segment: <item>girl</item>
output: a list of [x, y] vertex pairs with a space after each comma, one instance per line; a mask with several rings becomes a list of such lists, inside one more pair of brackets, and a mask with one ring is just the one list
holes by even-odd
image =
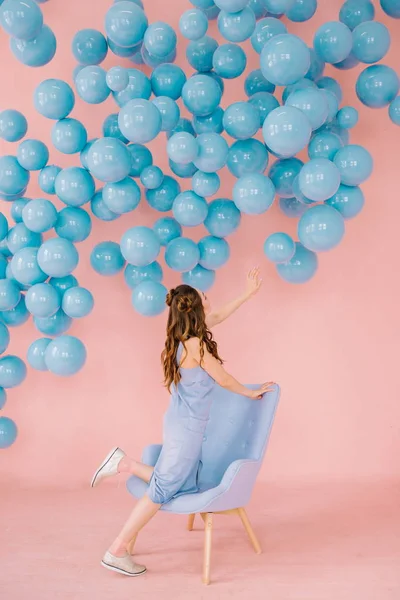
[[96, 486], [106, 477], [123, 472], [133, 474], [148, 483], [147, 493], [138, 501], [123, 528], [105, 554], [101, 563], [104, 567], [128, 576], [140, 575], [147, 571], [145, 567], [134, 562], [128, 550], [128, 546], [138, 533], [158, 511], [161, 505], [182, 494], [199, 492], [198, 479], [201, 466], [201, 456], [203, 437], [209, 415], [213, 388], [215, 383], [232, 392], [257, 400], [271, 389], [272, 382], [266, 383], [256, 390], [250, 390], [225, 371], [210, 329], [223, 321], [259, 290], [261, 283], [258, 267], [248, 273], [246, 292], [217, 312], [212, 311], [206, 295], [187, 285], [181, 285], [169, 292], [166, 299], [169, 310], [165, 347], [162, 356], [165, 384], [171, 394], [171, 402], [164, 419], [164, 437], [162, 450], [155, 466], [151, 467], [129, 458], [120, 448], [114, 448], [96, 471], [91, 483], [92, 487]]

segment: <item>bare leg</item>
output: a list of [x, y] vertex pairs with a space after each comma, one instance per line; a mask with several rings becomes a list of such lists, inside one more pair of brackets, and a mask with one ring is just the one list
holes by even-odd
[[121, 473], [126, 472], [134, 475], [138, 477], [147, 483], [149, 482], [153, 472], [154, 467], [146, 465], [131, 458], [126, 456], [121, 459], [118, 465], [118, 472]]
[[161, 505], [151, 501], [149, 497], [145, 494], [138, 502], [135, 506], [119, 534], [109, 548], [109, 552], [115, 556], [123, 556], [128, 552], [128, 548], [132, 540], [139, 532], [151, 519], [158, 511]]

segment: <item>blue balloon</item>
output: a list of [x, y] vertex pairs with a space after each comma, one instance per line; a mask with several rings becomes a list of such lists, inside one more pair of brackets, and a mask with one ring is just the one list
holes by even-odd
[[14, 421], [7, 417], [0, 417], [0, 449], [4, 449], [10, 447], [14, 443], [16, 439], [18, 434], [18, 430], [16, 425]]
[[120, 92], [124, 90], [128, 86], [129, 82], [129, 70], [123, 67], [116, 66], [111, 68], [107, 71], [106, 80], [107, 84], [110, 89], [115, 92]]
[[26, 134], [28, 127], [27, 121], [24, 115], [20, 112], [14, 109], [7, 109], [0, 112], [0, 138], [10, 142], [15, 142], [21, 140]]
[[339, 126], [345, 129], [351, 129], [357, 124], [358, 120], [358, 113], [357, 109], [351, 106], [345, 106], [339, 110], [336, 117], [337, 123]]
[[320, 89], [324, 89], [328, 91], [333, 93], [337, 98], [339, 105], [342, 101], [343, 97], [343, 93], [340, 85], [337, 80], [329, 76], [325, 76], [318, 79], [317, 85]]
[[3, 322], [10, 327], [17, 327], [25, 323], [29, 319], [30, 315], [26, 307], [25, 300], [24, 296], [21, 296], [19, 303], [12, 309], [2, 312], [1, 315]]
[[6, 277], [7, 277], [7, 270], [9, 266], [9, 264], [5, 256], [1, 254], [0, 255], [0, 280]]
[[254, 94], [258, 92], [268, 92], [273, 94], [275, 90], [275, 85], [270, 82], [265, 78], [260, 69], [257, 69], [250, 71], [245, 80], [244, 85], [244, 89], [247, 96], [250, 97]]
[[356, 59], [364, 63], [370, 64], [381, 60], [386, 54], [390, 46], [390, 36], [389, 31], [384, 24], [376, 21], [368, 21], [357, 25], [353, 31], [352, 35], [353, 41], [352, 52]]
[[89, 29], [82, 29], [75, 34], [72, 41], [72, 52], [77, 62], [83, 65], [97, 65], [104, 61], [108, 51], [107, 40], [101, 32], [95, 29], [87, 28]]
[[168, 267], [175, 271], [183, 272], [192, 270], [198, 263], [200, 256], [200, 252], [196, 243], [191, 239], [183, 237], [179, 237], [174, 239], [168, 243], [165, 253], [165, 260]]
[[30, 178], [29, 172], [22, 167], [14, 156], [5, 155], [0, 157], [0, 193], [7, 195], [17, 195], [24, 192], [29, 182]]
[[186, 38], [190, 40], [197, 40], [201, 38], [206, 34], [208, 27], [208, 20], [205, 14], [201, 10], [197, 9], [189, 9], [184, 12], [181, 16], [179, 22], [179, 29], [182, 35]]
[[165, 286], [158, 282], [154, 281], [144, 281], [136, 286], [132, 292], [132, 302], [133, 306], [138, 313], [144, 316], [155, 316], [161, 314], [165, 309], [165, 301], [167, 293]]
[[193, 116], [193, 125], [195, 133], [199, 135], [203, 133], [222, 133], [223, 129], [223, 121], [224, 111], [221, 107], [217, 107], [217, 109], [209, 115], [205, 116]]
[[204, 224], [209, 233], [213, 236], [222, 238], [227, 236], [234, 232], [240, 226], [241, 214], [233, 201], [221, 198], [223, 199], [216, 199], [210, 203], [207, 217]]
[[319, 57], [326, 62], [333, 64], [340, 62], [346, 59], [352, 50], [352, 43], [353, 43], [351, 31], [345, 24], [339, 21], [331, 21], [325, 23], [318, 28], [314, 37], [314, 48]]
[[142, 8], [132, 2], [126, 0], [122, 0], [112, 5], [108, 10], [105, 17], [105, 30], [108, 37], [117, 45], [123, 47], [130, 47], [142, 41], [146, 31], [148, 23], [146, 16]]
[[200, 134], [197, 138], [198, 155], [194, 161], [193, 161], [196, 168], [207, 173], [212, 173], [217, 171], [223, 167], [226, 163], [228, 152], [228, 146], [225, 140], [219, 135], [213, 132]]
[[[334, 93], [329, 90], [325, 89], [320, 89], [320, 94], [325, 97], [327, 103], [328, 109], [327, 115], [326, 119], [325, 124], [331, 123], [335, 118], [337, 114], [339, 105], [337, 97]], [[321, 127], [316, 130], [321, 131]]]
[[362, 190], [356, 186], [348, 186], [341, 184], [337, 192], [325, 202], [327, 204], [338, 210], [345, 220], [353, 218], [360, 213], [364, 205], [365, 199]]
[[306, 248], [300, 243], [296, 241], [296, 250], [294, 255], [287, 263], [277, 264], [277, 271], [280, 277], [287, 282], [297, 284], [305, 283], [311, 279], [316, 273], [318, 266], [318, 259], [316, 254]]
[[74, 243], [84, 241], [90, 234], [92, 226], [89, 214], [84, 209], [73, 207], [66, 207], [59, 212], [57, 221], [55, 227], [55, 231], [59, 237], [64, 238]]
[[297, 218], [301, 216], [305, 211], [308, 207], [306, 205], [298, 201], [295, 197], [292, 198], [279, 198], [279, 207], [282, 213], [286, 216], [290, 218]]
[[67, 376], [73, 375], [82, 369], [86, 361], [87, 354], [84, 344], [76, 337], [66, 335], [62, 335], [49, 343], [45, 351], [45, 363], [49, 371], [56, 375]]
[[191, 121], [185, 118], [180, 118], [176, 127], [171, 131], [166, 133], [167, 140], [171, 138], [170, 137], [176, 133], [184, 131], [191, 134], [191, 135], [195, 136], [196, 134]]
[[323, 131], [320, 133], [316, 132], [311, 139], [308, 148], [308, 154], [310, 159], [321, 158], [332, 160], [339, 149], [344, 145], [340, 137], [335, 133], [327, 131]]
[[299, 158], [289, 158], [287, 159], [278, 159], [271, 167], [269, 171], [269, 176], [275, 188], [277, 196], [288, 198], [293, 197], [293, 182], [299, 173], [304, 163]]
[[72, 323], [72, 319], [66, 315], [62, 309], [59, 309], [56, 313], [49, 317], [34, 317], [33, 321], [35, 326], [39, 331], [45, 335], [53, 336], [57, 336], [62, 334], [66, 332], [70, 327]]
[[51, 195], [55, 195], [55, 180], [58, 174], [62, 170], [59, 166], [51, 165], [43, 168], [39, 175], [38, 181], [40, 189], [47, 194]]
[[49, 152], [47, 147], [42, 141], [31, 139], [29, 140], [24, 140], [19, 146], [17, 152], [17, 158], [20, 165], [26, 170], [31, 171], [41, 170], [47, 164], [49, 157]]
[[354, 186], [359, 185], [368, 179], [373, 170], [373, 160], [371, 154], [364, 148], [361, 145], [346, 145], [338, 151], [334, 158], [334, 162], [340, 173], [341, 179], [341, 183], [345, 185]]
[[294, 4], [294, 0], [264, 0], [264, 3], [268, 12], [272, 14], [280, 16], [286, 13]]
[[70, 274], [76, 267], [79, 261], [79, 256], [74, 244], [67, 239], [56, 237], [47, 240], [40, 246], [37, 257], [38, 263], [43, 272], [52, 277], [64, 277]]
[[359, 99], [363, 104], [371, 108], [381, 108], [390, 104], [395, 98], [399, 91], [399, 78], [397, 74], [392, 68], [385, 65], [380, 64], [378, 65], [372, 65], [363, 70], [359, 75], [356, 84], [356, 92]]
[[11, 230], [10, 228], [7, 238], [7, 244], [9, 249], [12, 254], [15, 254], [19, 250], [26, 247], [39, 247], [41, 243], [42, 239], [41, 235], [28, 229], [23, 223], [17, 223]]
[[136, 182], [128, 177], [121, 181], [114, 183], [109, 183], [104, 186], [102, 193], [103, 201], [110, 211], [116, 214], [122, 214], [133, 211], [140, 203], [141, 193], [140, 189]]
[[47, 279], [47, 275], [40, 269], [37, 259], [38, 249], [33, 247], [24, 247], [15, 253], [11, 261], [11, 268], [12, 274], [16, 280], [18, 282], [25, 285], [33, 285], [44, 281]]
[[69, 167], [62, 170], [57, 176], [55, 182], [55, 190], [58, 197], [61, 201], [70, 206], [79, 207], [90, 201], [95, 191], [95, 184], [93, 178], [90, 173], [83, 168], [79, 167]]
[[[194, 2], [191, 0], [192, 4], [194, 4], [204, 9], [207, 8], [211, 8], [215, 4], [219, 9], [224, 10], [231, 12], [237, 12], [245, 8], [248, 3], [248, 0], [217, 0], [213, 2], [209, 2], [207, 6], [200, 6], [199, 0], [197, 0]], [[203, 0], [203, 4], [205, 4], [204, 0]]]
[[280, 106], [277, 99], [269, 92], [261, 91], [254, 94], [249, 98], [248, 102], [252, 105], [258, 110], [259, 114], [260, 127], [262, 127], [265, 119], [271, 111]]
[[311, 61], [309, 69], [304, 77], [313, 81], [317, 81], [322, 75], [324, 71], [325, 67], [325, 63], [318, 55], [313, 48], [309, 48]]
[[131, 59], [138, 54], [140, 55], [140, 51], [142, 44], [141, 42], [137, 43], [132, 46], [124, 47], [119, 46], [119, 45], [114, 43], [110, 38], [107, 38], [108, 48], [117, 56], [123, 58], [127, 58]]
[[[6, 218], [3, 213], [0, 213], [0, 239], [3, 240], [7, 236], [8, 232], [8, 222]], [[12, 218], [17, 222], [19, 222], [15, 218], [18, 212], [20, 212], [17, 206], [23, 206], [30, 200], [26, 199], [20, 199], [14, 201], [12, 206], [11, 213]], [[17, 203], [16, 207], [15, 203]]]
[[24, 65], [32, 67], [40, 67], [49, 63], [55, 55], [57, 45], [56, 38], [52, 30], [46, 25], [43, 26], [40, 32], [34, 40], [28, 41], [15, 38], [10, 38], [10, 48], [15, 57]]
[[216, 73], [220, 76], [227, 79], [231, 79], [239, 77], [245, 70], [247, 61], [246, 56], [241, 47], [235, 44], [225, 44], [218, 47], [213, 54], [213, 67]]
[[310, 66], [310, 52], [306, 44], [298, 37], [294, 35], [283, 33], [272, 37], [264, 46], [261, 52], [260, 59], [261, 70], [266, 79], [277, 85], [286, 85], [293, 84], [301, 78], [305, 76]]
[[215, 111], [219, 104], [222, 96], [221, 88], [214, 79], [204, 74], [196, 75], [187, 80], [182, 89], [182, 96], [183, 102], [187, 109], [195, 116], [205, 116]]
[[22, 219], [26, 227], [31, 231], [38, 233], [42, 233], [53, 228], [57, 220], [57, 211], [53, 203], [48, 200], [42, 199], [37, 199], [35, 200], [30, 200], [24, 207], [22, 211]]
[[155, 96], [167, 96], [176, 101], [181, 96], [182, 88], [186, 81], [186, 76], [183, 70], [179, 66], [171, 64], [162, 64], [154, 69], [151, 76], [151, 84], [152, 90]]
[[258, 173], [251, 173], [239, 178], [235, 184], [233, 190], [233, 200], [238, 209], [245, 214], [256, 215], [266, 212], [273, 202], [275, 194], [275, 188], [270, 178]]
[[60, 307], [60, 295], [55, 287], [47, 283], [38, 283], [29, 288], [25, 297], [26, 307], [31, 314], [36, 317], [50, 317], [58, 311]]
[[134, 289], [138, 285], [144, 281], [151, 280], [160, 283], [163, 277], [163, 272], [161, 267], [159, 263], [155, 261], [155, 262], [143, 267], [139, 267], [129, 264], [126, 267], [124, 273], [124, 278], [127, 285], [130, 289]]
[[170, 98], [166, 96], [159, 96], [152, 101], [159, 111], [161, 115], [162, 122], [161, 123], [161, 131], [170, 131], [174, 129], [178, 123], [180, 116], [180, 111], [179, 107], [175, 101]]
[[128, 77], [129, 79], [128, 84], [121, 92], [113, 92], [113, 96], [119, 107], [125, 106], [130, 100], [137, 99], [149, 99], [151, 95], [151, 83], [148, 77], [141, 71], [135, 68], [128, 68]]
[[[4, 323], [0, 322], [0, 353], [3, 354], [6, 350], [9, 344], [10, 338], [9, 330], [8, 329]], [[0, 411], [4, 404], [2, 401], [3, 392], [0, 392]]]
[[240, 177], [248, 173], [252, 173], [256, 172], [263, 173], [268, 163], [268, 153], [264, 144], [255, 139], [237, 140], [229, 149], [227, 160], [227, 166], [230, 172], [236, 177]]
[[380, 4], [383, 11], [389, 16], [398, 19], [400, 19], [400, 7], [398, 1], [399, 0], [380, 0]]
[[323, 251], [327, 251], [337, 246], [343, 238], [345, 230], [344, 220], [340, 212], [328, 205], [323, 204], [311, 207], [301, 216], [298, 226], [298, 234], [300, 242], [308, 249], [316, 252]]
[[284, 104], [291, 94], [299, 90], [310, 89], [314, 89], [317, 87], [315, 82], [305, 77], [301, 78], [293, 84], [286, 86], [284, 90], [282, 96], [282, 100]]
[[206, 269], [199, 264], [197, 264], [193, 269], [182, 274], [182, 282], [204, 292], [208, 291], [214, 283], [215, 279], [215, 271]]
[[[7, 396], [6, 391], [2, 388], [0, 388], [0, 410], [4, 408], [5, 405], [7, 400]], [[3, 435], [4, 434], [0, 433], [0, 447], [2, 447], [1, 435]], [[1, 420], [0, 423], [0, 431], [2, 431], [1, 426]]]
[[204, 222], [208, 212], [208, 205], [204, 198], [196, 194], [194, 191], [188, 190], [177, 195], [174, 201], [172, 209], [173, 214], [177, 222], [184, 226], [192, 227], [197, 226]]
[[148, 52], [147, 48], [143, 44], [141, 47], [140, 52], [143, 63], [152, 68], [153, 69], [161, 64], [166, 63], [173, 63], [176, 59], [177, 52], [176, 48], [169, 54], [163, 58], [159, 58], [154, 56]]
[[185, 178], [187, 179], [192, 177], [197, 170], [196, 166], [192, 163], [185, 164], [177, 163], [169, 159], [169, 166], [172, 172], [176, 175], [181, 178]]
[[220, 185], [220, 180], [219, 176], [215, 173], [206, 173], [202, 171], [198, 170], [192, 177], [192, 187], [194, 192], [200, 196], [204, 197], [208, 197], [216, 194], [219, 189]]
[[258, 20], [265, 16], [267, 12], [263, 0], [250, 0], [248, 4], [248, 7], [252, 9], [255, 15], [256, 19], [257, 20]]
[[107, 98], [111, 91], [106, 82], [106, 72], [102, 67], [95, 65], [89, 65], [80, 70], [75, 79], [76, 90], [81, 99], [90, 104], [98, 104], [104, 102]]
[[92, 175], [101, 181], [106, 182], [116, 182], [120, 181], [129, 175], [132, 167], [132, 158], [129, 150], [123, 142], [115, 138], [100, 138], [93, 143], [89, 150], [87, 158], [88, 165]]
[[209, 270], [214, 270], [223, 266], [228, 260], [230, 256], [230, 248], [228, 242], [222, 238], [211, 236], [205, 236], [199, 241], [198, 246], [200, 253], [199, 265]]
[[352, 30], [358, 25], [366, 21], [374, 20], [375, 10], [371, 0], [346, 0], [341, 7], [339, 14], [339, 20]]
[[153, 165], [153, 158], [150, 150], [141, 144], [131, 144], [127, 146], [129, 152], [131, 156], [131, 168], [129, 174], [132, 177], [139, 177], [144, 169], [149, 166]]
[[205, 36], [195, 41], [191, 41], [186, 48], [186, 58], [190, 65], [197, 71], [201, 73], [210, 71], [212, 69], [214, 53], [218, 47], [217, 41], [212, 37], [205, 35]]
[[93, 296], [90, 291], [85, 288], [77, 286], [78, 287], [72, 287], [63, 293], [62, 304], [62, 309], [70, 318], [81, 318], [87, 316], [92, 311], [94, 304]]
[[153, 56], [160, 59], [163, 59], [173, 52], [176, 46], [177, 40], [176, 34], [173, 28], [165, 22], [158, 21], [149, 25], [146, 30], [144, 36], [143, 43], [148, 52]]
[[20, 289], [16, 282], [10, 279], [0, 279], [0, 311], [11, 310], [16, 307], [20, 300], [21, 296]]
[[317, 7], [317, 0], [294, 0], [289, 7], [285, 12], [285, 16], [290, 20], [294, 22], [303, 22], [307, 21], [312, 18], [316, 11]]
[[309, 88], [308, 89], [298, 90], [290, 94], [286, 101], [286, 105], [295, 107], [302, 111], [308, 118], [311, 124], [313, 130], [317, 129], [325, 123], [329, 113], [329, 107], [327, 97], [320, 89]]
[[260, 20], [256, 25], [253, 33], [251, 36], [251, 43], [255, 51], [259, 54], [261, 54], [261, 52], [266, 43], [274, 36], [287, 33], [287, 29], [285, 24], [278, 19], [273, 17], [267, 17]]
[[3, 28], [10, 36], [22, 40], [33, 41], [40, 33], [43, 26], [43, 15], [41, 10], [33, 0], [6, 0], [1, 4], [0, 13], [0, 24]]
[[151, 207], [160, 212], [167, 212], [171, 210], [175, 198], [180, 192], [180, 185], [175, 179], [167, 175], [163, 179], [162, 183], [158, 188], [146, 190], [146, 199]]
[[304, 195], [302, 191], [300, 190], [299, 181], [299, 176], [296, 176], [293, 181], [292, 186], [293, 192], [293, 196], [300, 202], [306, 205], [312, 204], [315, 202], [314, 201]]
[[199, 148], [197, 140], [194, 136], [186, 132], [179, 132], [172, 135], [169, 139], [167, 145], [167, 153], [170, 159], [177, 163], [186, 164], [193, 162], [199, 154]]
[[[22, 210], [31, 200], [25, 197], [17, 199], [12, 202], [11, 210], [10, 214], [15, 223], [19, 223], [22, 222]], [[0, 218], [0, 239], [4, 240], [8, 232], [8, 223], [6, 219], [3, 214]]]
[[68, 275], [68, 276], [60, 278], [49, 278], [49, 284], [53, 286], [58, 292], [61, 300], [65, 292], [65, 291], [73, 287], [78, 286], [78, 282], [76, 278], [72, 275]]
[[142, 226], [137, 226], [127, 230], [122, 236], [120, 245], [122, 254], [127, 262], [136, 266], [146, 266], [153, 262], [157, 257], [160, 251], [160, 243], [156, 234], [150, 228]]
[[155, 222], [153, 226], [153, 230], [156, 234], [162, 247], [165, 246], [172, 240], [182, 235], [182, 228], [178, 222], [174, 218], [168, 217], [164, 217], [159, 219]]
[[298, 182], [300, 190], [308, 199], [319, 202], [326, 200], [335, 194], [339, 187], [341, 178], [339, 170], [335, 164], [326, 158], [316, 158], [311, 160], [304, 165], [300, 171]]
[[0, 253], [3, 257], [7, 257], [7, 258], [12, 256], [12, 254], [8, 247], [7, 238], [7, 237], [0, 241]]
[[246, 6], [246, 7], [239, 11], [235, 12], [229, 12], [222, 9], [218, 16], [218, 28], [222, 36], [229, 41], [234, 42], [243, 42], [251, 37], [256, 27], [256, 20], [255, 15], [252, 9]]
[[265, 142], [270, 149], [282, 157], [290, 157], [295, 155], [307, 145], [310, 139], [312, 130], [310, 122], [304, 113], [297, 108], [289, 106], [284, 106], [272, 110], [266, 118], [263, 125], [262, 131]]
[[277, 264], [286, 263], [292, 259], [295, 253], [296, 249], [295, 243], [291, 237], [287, 234], [282, 232], [277, 232], [269, 235], [264, 244], [264, 253], [269, 260]]
[[144, 99], [133, 99], [123, 106], [119, 114], [118, 122], [122, 133], [130, 141], [138, 143], [145, 143], [150, 141], [156, 137], [161, 130], [162, 120], [160, 112], [154, 104]]
[[164, 174], [160, 168], [156, 166], [151, 165], [146, 167], [141, 171], [140, 176], [140, 180], [143, 186], [148, 189], [155, 189], [159, 187], [162, 183], [164, 178]]
[[93, 214], [99, 219], [105, 221], [112, 221], [120, 217], [120, 215], [118, 215], [109, 210], [109, 209], [105, 204], [102, 197], [102, 191], [97, 191], [91, 200], [91, 209]]
[[65, 118], [54, 124], [51, 133], [52, 142], [56, 149], [65, 154], [73, 154], [81, 151], [85, 146], [87, 142], [87, 131], [81, 122], [75, 119], [69, 118]]
[[[124, 143], [127, 143], [128, 141], [122, 134], [118, 124], [118, 113], [114, 113], [107, 116], [103, 122], [102, 131], [104, 137], [112, 137], [118, 139]], [[84, 167], [87, 168], [87, 155], [91, 146], [96, 140], [91, 140], [85, 146], [81, 153], [81, 162]]]
[[397, 96], [391, 103], [389, 107], [389, 116], [392, 122], [397, 125], [400, 125], [400, 96]]
[[48, 371], [44, 358], [45, 354], [45, 350], [51, 341], [51, 338], [39, 338], [32, 343], [29, 347], [27, 353], [27, 360], [30, 366], [36, 370], [41, 371]]
[[93, 249], [90, 256], [90, 262], [93, 269], [101, 275], [108, 276], [115, 275], [123, 269], [125, 265], [125, 260], [121, 252], [120, 245], [114, 242], [108, 241], [97, 244]]

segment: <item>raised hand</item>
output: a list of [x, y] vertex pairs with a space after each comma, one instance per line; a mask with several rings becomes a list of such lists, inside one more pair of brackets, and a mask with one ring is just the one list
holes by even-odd
[[247, 276], [246, 287], [246, 293], [248, 297], [254, 296], [260, 288], [262, 283], [262, 279], [260, 277], [260, 272], [259, 267], [255, 267], [251, 269]]

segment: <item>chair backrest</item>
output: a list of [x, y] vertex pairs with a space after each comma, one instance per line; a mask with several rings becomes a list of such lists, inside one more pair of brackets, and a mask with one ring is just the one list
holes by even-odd
[[[213, 487], [219, 484], [228, 466], [234, 461], [240, 459], [252, 459], [258, 461], [261, 465], [266, 449], [274, 418], [280, 394], [279, 387], [264, 396], [263, 400], [251, 400], [223, 389], [217, 385], [213, 391], [213, 396], [210, 417], [204, 438], [202, 461], [203, 465], [200, 475], [200, 486]], [[247, 386], [255, 389], [258, 386]]]

